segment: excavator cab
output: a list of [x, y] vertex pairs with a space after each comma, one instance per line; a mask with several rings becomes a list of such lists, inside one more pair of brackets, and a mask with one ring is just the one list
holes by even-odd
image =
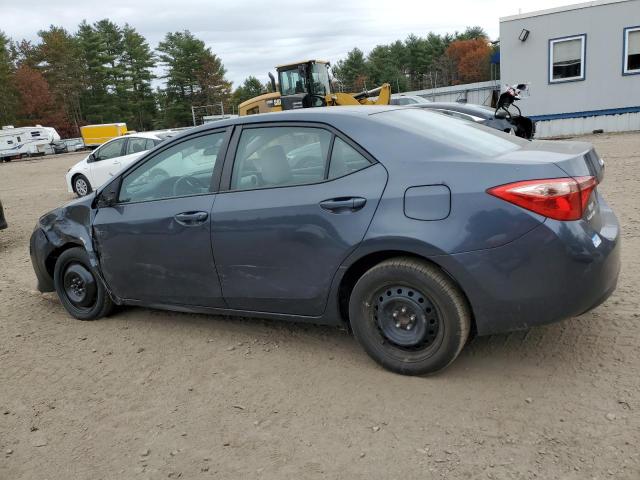
[[[331, 94], [331, 84], [329, 74], [329, 63], [324, 61], [316, 60], [309, 60], [303, 62], [278, 66], [277, 69], [281, 103], [282, 110], [286, 110], [303, 108], [327, 106], [327, 96]], [[276, 83], [273, 78], [272, 84]]]
[[330, 62], [318, 60], [307, 60], [307, 61], [277, 66], [278, 81], [269, 73], [272, 89], [271, 93], [266, 93], [242, 102], [238, 107], [239, 116], [303, 108], [330, 106], [353, 105], [390, 105], [391, 87], [387, 82], [376, 88], [357, 93], [333, 92], [329, 72]]

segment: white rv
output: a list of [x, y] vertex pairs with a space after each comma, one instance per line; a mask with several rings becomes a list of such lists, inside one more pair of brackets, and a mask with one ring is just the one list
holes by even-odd
[[0, 132], [0, 159], [26, 155], [37, 155], [53, 153], [51, 143], [55, 141], [60, 140], [60, 136], [54, 128], [37, 125], [33, 127], [23, 127], [3, 126]]

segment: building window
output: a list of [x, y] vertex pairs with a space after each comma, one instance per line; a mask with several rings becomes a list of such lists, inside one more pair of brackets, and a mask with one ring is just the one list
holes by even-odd
[[555, 83], [584, 80], [585, 76], [586, 40], [586, 34], [549, 40], [549, 83]]
[[624, 60], [623, 71], [624, 74], [640, 74], [640, 26], [630, 27], [624, 29], [624, 49], [623, 62]]

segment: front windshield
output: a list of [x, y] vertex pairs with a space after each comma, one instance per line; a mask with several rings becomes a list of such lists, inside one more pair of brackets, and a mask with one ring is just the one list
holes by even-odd
[[300, 72], [297, 65], [288, 70], [279, 70], [279, 79], [281, 94], [284, 96], [305, 93], [310, 93], [314, 95], [320, 95], [324, 96], [330, 93], [330, 84], [328, 68], [328, 64], [322, 63], [312, 63], [310, 73], [311, 85], [309, 86], [305, 77]]
[[308, 92], [305, 78], [301, 76], [297, 66], [289, 70], [283, 70], [279, 71], [279, 79], [281, 94], [284, 96]]

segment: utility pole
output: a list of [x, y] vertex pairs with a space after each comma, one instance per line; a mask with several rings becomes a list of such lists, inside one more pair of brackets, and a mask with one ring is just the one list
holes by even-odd
[[196, 122], [195, 111], [194, 107], [192, 104], [191, 109], [192, 113], [193, 125], [196, 126]]

